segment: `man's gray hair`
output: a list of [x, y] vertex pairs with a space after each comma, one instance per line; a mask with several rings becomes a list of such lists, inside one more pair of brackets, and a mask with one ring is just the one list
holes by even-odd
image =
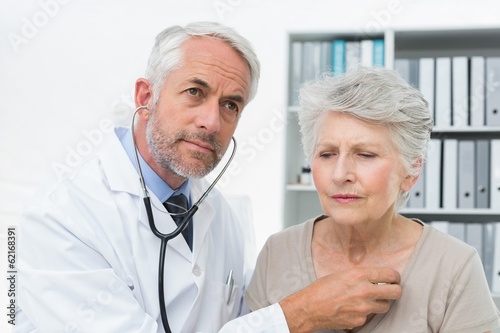
[[184, 42], [190, 38], [196, 36], [211, 37], [225, 42], [235, 50], [245, 59], [249, 66], [251, 77], [251, 82], [249, 94], [249, 100], [253, 99], [257, 91], [260, 74], [260, 63], [249, 41], [236, 32], [234, 29], [214, 22], [197, 22], [188, 24], [184, 27], [178, 26], [174, 26], [167, 28], [158, 34], [156, 41], [149, 58], [145, 74], [145, 76], [151, 83], [153, 87], [153, 106], [157, 103], [161, 90], [166, 79], [170, 73], [182, 65], [183, 56], [181, 48]]

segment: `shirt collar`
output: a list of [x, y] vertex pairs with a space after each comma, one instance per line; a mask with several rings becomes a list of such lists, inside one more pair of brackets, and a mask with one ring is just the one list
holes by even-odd
[[[184, 194], [190, 202], [189, 189], [190, 191], [190, 183], [189, 179], [182, 184], [178, 189], [173, 190], [144, 160], [138, 150], [138, 156], [144, 178], [145, 184], [150, 191], [162, 202], [164, 202], [173, 195]], [[127, 155], [138, 173], [139, 173], [135, 158], [134, 145], [133, 145], [131, 129], [127, 129], [125, 134], [119, 138], [122, 145]]]

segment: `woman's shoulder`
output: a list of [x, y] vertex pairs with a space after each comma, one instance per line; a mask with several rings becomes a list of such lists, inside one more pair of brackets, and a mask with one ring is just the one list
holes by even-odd
[[439, 254], [440, 256], [451, 255], [458, 257], [468, 258], [473, 255], [477, 252], [474, 247], [459, 239], [436, 228], [430, 224], [424, 224], [425, 248], [429, 251], [431, 251], [434, 255]]
[[314, 227], [314, 223], [319, 220], [321, 220], [323, 216], [312, 218], [302, 223], [288, 227], [271, 235], [268, 239], [268, 243], [275, 243], [275, 242], [279, 243], [293, 241], [298, 241], [306, 237], [312, 237], [312, 232]]
[[280, 253], [292, 253], [299, 254], [302, 256], [310, 256], [310, 250], [313, 231], [314, 223], [323, 218], [320, 216], [308, 220], [302, 223], [288, 227], [269, 236], [266, 242], [265, 246], [268, 251], [275, 254]]

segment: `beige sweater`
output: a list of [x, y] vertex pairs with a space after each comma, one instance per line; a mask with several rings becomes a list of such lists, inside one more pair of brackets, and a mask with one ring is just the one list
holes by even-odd
[[[452, 333], [475, 333], [488, 331], [500, 326], [500, 314], [495, 306], [488, 288], [481, 262], [476, 250], [467, 244], [424, 224], [423, 232], [405, 267], [401, 282], [403, 294], [399, 300], [393, 303], [389, 312], [385, 314], [378, 314], [361, 329], [358, 333], [425, 333], [429, 332]], [[302, 224], [294, 226], [273, 235], [268, 239], [259, 256], [257, 266], [246, 294], [246, 299], [250, 309], [254, 310], [278, 302], [285, 297], [307, 286], [316, 279], [311, 254], [311, 242], [315, 218]], [[329, 331], [328, 332], [342, 333], [345, 331]]]

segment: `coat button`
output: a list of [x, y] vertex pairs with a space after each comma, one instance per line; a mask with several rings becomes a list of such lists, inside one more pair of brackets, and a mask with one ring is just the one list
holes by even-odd
[[200, 276], [202, 272], [201, 268], [196, 264], [193, 268], [192, 271], [192, 273], [196, 276]]

